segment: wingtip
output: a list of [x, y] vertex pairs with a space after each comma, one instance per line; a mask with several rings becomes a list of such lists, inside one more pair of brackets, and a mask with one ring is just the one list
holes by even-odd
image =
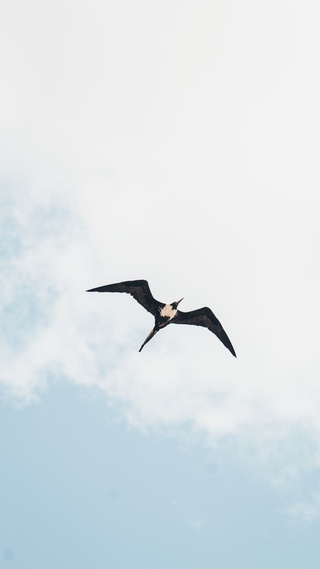
[[229, 350], [232, 355], [236, 358], [237, 358], [237, 355], [235, 351], [233, 346], [230, 341], [228, 337], [228, 341], [229, 342], [225, 343], [225, 345]]
[[236, 352], [235, 351], [231, 343], [228, 345], [226, 345], [226, 346], [232, 355], [236, 358], [237, 358]]

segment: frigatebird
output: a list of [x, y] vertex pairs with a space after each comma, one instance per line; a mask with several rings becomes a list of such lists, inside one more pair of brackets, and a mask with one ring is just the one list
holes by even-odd
[[235, 351], [227, 335], [219, 321], [213, 313], [210, 308], [206, 307], [187, 312], [178, 311], [178, 306], [183, 298], [170, 304], [165, 304], [155, 299], [152, 294], [147, 280], [133, 280], [101, 286], [87, 290], [86, 292], [111, 292], [128, 293], [149, 312], [155, 317], [155, 323], [154, 327], [138, 351], [140, 352], [148, 341], [161, 329], [172, 323], [177, 324], [195, 325], [205, 327], [215, 334], [230, 352], [236, 357]]

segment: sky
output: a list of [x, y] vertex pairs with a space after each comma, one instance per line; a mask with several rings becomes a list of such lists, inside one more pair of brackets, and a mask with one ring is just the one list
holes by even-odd
[[[111, 2], [72, 0], [52, 3], [4, 1], [0, 9], [0, 240], [1, 272], [0, 444], [1, 452], [0, 567], [46, 569], [89, 567], [177, 569], [319, 567], [320, 493], [320, 369], [319, 158], [320, 86], [318, 67], [320, 10], [316, 1], [163, 1]], [[209, 331], [196, 327], [170, 326], [138, 353], [138, 349], [153, 326], [152, 317], [127, 295], [87, 295], [84, 290], [109, 283], [146, 278], [155, 297], [167, 303], [184, 297], [182, 311], [209, 305], [224, 326], [238, 355], [236, 360]]]

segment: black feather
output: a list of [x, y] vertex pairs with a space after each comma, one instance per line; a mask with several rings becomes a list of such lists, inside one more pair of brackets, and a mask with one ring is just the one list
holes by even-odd
[[236, 357], [236, 354], [230, 340], [222, 326], [220, 322], [208, 306], [188, 312], [183, 312], [178, 310], [176, 316], [172, 319], [172, 323], [177, 324], [181, 324], [201, 326], [207, 328], [216, 335], [225, 346], [229, 349], [232, 354]]
[[149, 312], [155, 316], [158, 316], [159, 312], [165, 305], [154, 298], [151, 292], [147, 280], [134, 280], [132, 281], [126, 281], [102, 286], [87, 290], [86, 292], [109, 292], [128, 293], [141, 305]]

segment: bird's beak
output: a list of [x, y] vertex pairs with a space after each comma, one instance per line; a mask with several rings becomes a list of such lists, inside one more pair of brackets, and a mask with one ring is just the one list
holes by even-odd
[[177, 303], [177, 307], [180, 303], [184, 298], [185, 297], [182, 298], [178, 301], [177, 301], [176, 305]]

